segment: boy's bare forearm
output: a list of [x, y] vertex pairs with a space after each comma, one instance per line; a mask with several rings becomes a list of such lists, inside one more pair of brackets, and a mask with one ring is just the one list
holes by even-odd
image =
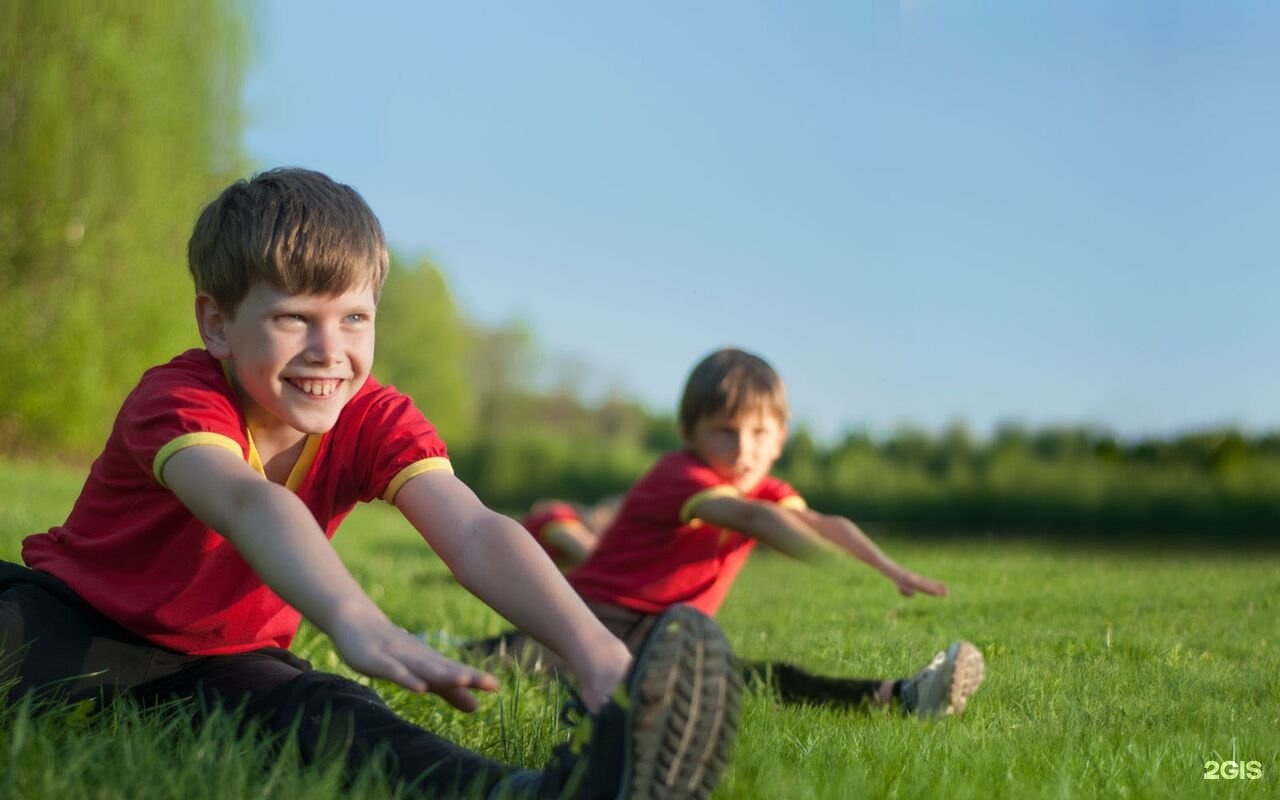
[[386, 620], [385, 616], [350, 573], [301, 500], [289, 490], [264, 481], [253, 497], [240, 508], [235, 521], [226, 536], [255, 571], [272, 590], [331, 637], [342, 624], [355, 624], [356, 620]]
[[851, 555], [885, 574], [889, 574], [901, 568], [876, 545], [874, 541], [853, 522], [843, 517], [825, 515], [811, 510], [796, 512], [824, 538]]
[[756, 539], [785, 555], [812, 563], [828, 560], [834, 549], [805, 519], [789, 512], [776, 504], [733, 497], [712, 497], [700, 502], [693, 512], [698, 518], [722, 528], [739, 532]]
[[171, 488], [196, 516], [227, 539], [269, 588], [331, 636], [343, 617], [385, 618], [343, 564], [309, 510], [293, 492], [263, 479], [239, 461], [228, 461], [225, 454], [212, 448], [191, 448], [172, 457], [164, 475]]
[[589, 707], [598, 707], [623, 676], [631, 661], [625, 646], [605, 628], [570, 587], [548, 556], [518, 523], [483, 506], [472, 491], [451, 475], [426, 473], [407, 482], [394, 501], [399, 509], [435, 550], [462, 585], [519, 628], [567, 660], [578, 679]]
[[798, 513], [811, 520], [813, 526], [819, 533], [837, 546], [874, 568], [896, 585], [901, 595], [911, 596], [918, 592], [936, 596], [943, 596], [947, 594], [946, 584], [916, 573], [901, 566], [881, 550], [870, 537], [851, 521], [842, 517], [825, 515], [809, 510]]
[[570, 587], [549, 557], [517, 523], [500, 514], [490, 512], [477, 518], [448, 563], [460, 582], [518, 628], [554, 650], [577, 668], [578, 653], [590, 651], [599, 644], [613, 639]]
[[350, 666], [366, 675], [392, 680], [413, 691], [432, 690], [459, 709], [470, 711], [477, 705], [471, 690], [493, 690], [498, 686], [494, 677], [444, 658], [392, 623], [362, 589], [335, 552], [309, 510], [293, 492], [265, 480], [245, 464], [219, 448], [194, 447], [173, 456], [164, 471], [167, 484], [197, 517], [227, 538], [267, 586], [330, 636], [339, 654]]

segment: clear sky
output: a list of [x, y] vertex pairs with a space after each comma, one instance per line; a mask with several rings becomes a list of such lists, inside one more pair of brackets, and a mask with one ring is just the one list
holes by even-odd
[[999, 422], [1098, 424], [1132, 437], [1235, 423], [1254, 430], [1280, 428], [1280, 2], [1142, 2], [731, 2], [365, 3], [268, 0], [258, 12], [256, 52], [246, 86], [246, 148], [257, 166], [300, 165], [319, 169], [363, 192], [400, 253], [429, 256], [442, 268], [466, 316], [488, 325], [523, 319], [533, 331], [549, 381], [565, 362], [588, 366], [588, 392], [616, 387], [658, 409], [672, 410], [691, 364], [718, 345], [740, 345], [769, 359], [788, 382], [795, 416], [824, 437], [855, 427], [882, 433], [905, 421], [935, 429], [959, 419], [984, 434]]

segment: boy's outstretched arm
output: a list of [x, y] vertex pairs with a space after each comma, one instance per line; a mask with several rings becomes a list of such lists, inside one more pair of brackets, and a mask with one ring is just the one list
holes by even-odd
[[452, 571], [461, 584], [521, 630], [563, 657], [573, 670], [588, 708], [593, 711], [602, 706], [630, 667], [631, 657], [624, 644], [610, 633], [569, 586], [552, 561], [517, 522], [485, 507], [468, 486], [445, 470], [428, 471], [409, 480], [394, 498], [395, 504]]
[[339, 655], [353, 668], [369, 676], [391, 680], [411, 690], [435, 692], [460, 710], [471, 711], [478, 705], [471, 689], [494, 691], [498, 685], [495, 677], [447, 659], [392, 623], [365, 593], [341, 561], [305, 504], [292, 491], [270, 482], [234, 454], [219, 447], [197, 446], [178, 451], [163, 467], [163, 481], [197, 518], [229, 540], [269, 587], [332, 638]]
[[718, 527], [734, 531], [756, 539], [789, 556], [813, 563], [825, 562], [838, 553], [834, 547], [807, 523], [775, 503], [732, 496], [713, 495], [701, 500], [688, 511], [692, 516]]
[[902, 595], [909, 597], [918, 591], [935, 596], [945, 596], [947, 591], [945, 584], [914, 573], [900, 566], [881, 550], [870, 537], [851, 521], [843, 517], [823, 514], [810, 509], [789, 509], [785, 513], [793, 514], [829, 541], [879, 571], [895, 584]]

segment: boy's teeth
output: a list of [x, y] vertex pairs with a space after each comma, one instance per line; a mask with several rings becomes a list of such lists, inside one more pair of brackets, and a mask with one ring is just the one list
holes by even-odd
[[336, 386], [336, 381], [319, 381], [295, 380], [293, 382], [295, 386], [305, 393], [315, 396], [326, 396], [331, 395]]

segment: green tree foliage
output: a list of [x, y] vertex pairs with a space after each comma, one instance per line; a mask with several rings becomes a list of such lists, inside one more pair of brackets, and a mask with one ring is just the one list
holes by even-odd
[[943, 528], [1066, 533], [1126, 537], [1151, 533], [1208, 535], [1208, 541], [1245, 535], [1273, 539], [1280, 526], [1280, 453], [1275, 435], [1249, 439], [1235, 430], [1201, 431], [1170, 438], [1120, 442], [1109, 432], [1086, 427], [1058, 427], [1032, 431], [1009, 425], [981, 444], [956, 425], [938, 437], [917, 429], [904, 429], [879, 442], [854, 434], [826, 449], [794, 437], [779, 465], [779, 473], [793, 481], [815, 507], [861, 520]]
[[474, 335], [459, 312], [440, 271], [426, 258], [407, 265], [393, 255], [392, 269], [378, 309], [376, 373], [380, 381], [392, 384], [412, 397], [452, 447], [465, 445], [474, 435], [477, 414], [475, 396], [469, 376], [469, 355]]
[[7, 371], [0, 385], [0, 439], [7, 449], [86, 452], [98, 446], [121, 399], [144, 369], [197, 342], [192, 319], [190, 281], [185, 269], [185, 243], [198, 206], [239, 171], [240, 91], [244, 35], [239, 6], [222, 0], [83, 2], [64, 0], [8, 0], [0, 5], [0, 315], [0, 359]]
[[491, 329], [475, 326], [471, 328], [468, 349], [468, 375], [475, 393], [476, 413], [480, 439], [489, 440], [502, 438], [518, 429], [522, 424], [519, 409], [533, 375], [534, 351], [532, 334], [526, 324], [517, 322]]

